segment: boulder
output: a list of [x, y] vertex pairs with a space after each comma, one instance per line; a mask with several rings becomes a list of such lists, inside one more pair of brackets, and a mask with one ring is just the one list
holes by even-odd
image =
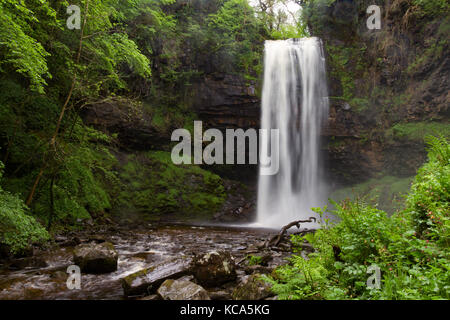
[[209, 295], [212, 301], [213, 300], [220, 300], [224, 301], [228, 300], [232, 300], [232, 298], [231, 294], [227, 291], [223, 290], [218, 290], [220, 291], [209, 291]]
[[213, 251], [201, 256], [197, 256], [194, 261], [193, 268], [194, 268], [193, 273], [199, 284], [209, 287], [219, 286], [224, 283], [232, 281], [236, 279], [235, 261], [229, 252], [223, 251]]
[[80, 244], [81, 244], [81, 240], [77, 237], [70, 238], [65, 236], [56, 236], [54, 240], [58, 245], [60, 247], [74, 247]]
[[13, 260], [8, 267], [12, 270], [31, 269], [35, 269], [46, 268], [48, 265], [46, 261], [42, 258], [38, 257], [28, 257], [30, 258], [25, 258], [17, 259]]
[[182, 280], [166, 280], [160, 287], [157, 292], [165, 300], [211, 300], [206, 290], [200, 286], [190, 281]]
[[232, 296], [234, 300], [262, 300], [271, 296], [272, 296], [271, 288], [270, 284], [262, 280], [260, 274], [256, 274], [249, 276], [241, 283], [236, 288], [233, 292]]
[[250, 266], [246, 266], [244, 269], [245, 273], [248, 274], [268, 274], [272, 273], [273, 269], [273, 268], [260, 265], [254, 265]]
[[106, 242], [98, 244], [96, 243], [82, 244], [78, 246], [74, 249], [73, 258], [75, 264], [79, 266], [82, 272], [87, 273], [97, 274], [108, 273], [113, 272], [117, 270], [118, 262], [118, 254], [115, 249], [113, 244]]
[[182, 257], [169, 260], [161, 263], [153, 267], [141, 270], [122, 279], [122, 285], [125, 296], [135, 296], [145, 294], [153, 294], [164, 281], [168, 279], [179, 278], [189, 273], [191, 269], [192, 258], [188, 257]]

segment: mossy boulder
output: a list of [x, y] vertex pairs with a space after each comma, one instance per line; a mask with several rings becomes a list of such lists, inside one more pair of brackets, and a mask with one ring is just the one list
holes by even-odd
[[180, 280], [173, 280], [169, 279], [164, 282], [160, 287], [158, 291], [159, 296], [165, 300], [210, 300], [208, 293], [204, 288], [190, 281]]
[[150, 268], [143, 269], [122, 279], [122, 286], [125, 296], [132, 296], [153, 294], [164, 281], [173, 278], [178, 278], [188, 274], [191, 269], [192, 258], [188, 257], [183, 257], [181, 258], [175, 258], [159, 264]]
[[118, 254], [115, 249], [113, 244], [106, 242], [98, 244], [96, 243], [82, 244], [76, 247], [73, 254], [73, 259], [75, 264], [79, 266], [82, 272], [87, 273], [97, 274], [108, 273], [113, 272], [117, 270], [118, 262]]
[[243, 282], [239, 284], [237, 288], [233, 291], [232, 296], [234, 300], [261, 300], [270, 297], [272, 294], [271, 289], [271, 285], [261, 279], [261, 274], [253, 274], [255, 275], [248, 276]]
[[213, 251], [201, 256], [197, 256], [194, 260], [193, 268], [194, 267], [193, 273], [195, 277], [200, 284], [209, 287], [214, 287], [235, 280], [237, 275], [236, 272], [234, 259], [228, 251]]

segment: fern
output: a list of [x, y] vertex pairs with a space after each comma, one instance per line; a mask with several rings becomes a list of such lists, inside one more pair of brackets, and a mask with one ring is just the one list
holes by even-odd
[[450, 158], [450, 145], [447, 139], [443, 136], [436, 137], [436, 136], [429, 135], [425, 137], [425, 141], [428, 146], [427, 150], [428, 150], [430, 158], [435, 159], [441, 163], [439, 164], [445, 165], [449, 164]]

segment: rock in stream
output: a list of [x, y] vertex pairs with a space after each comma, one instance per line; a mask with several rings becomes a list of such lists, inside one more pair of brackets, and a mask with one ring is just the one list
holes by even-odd
[[113, 272], [117, 270], [118, 262], [118, 254], [115, 249], [113, 244], [106, 242], [98, 244], [96, 243], [82, 244], [78, 246], [74, 249], [74, 253], [73, 258], [75, 264], [78, 265], [83, 273], [88, 273], [97, 274], [108, 273]]
[[198, 285], [190, 281], [180, 280], [166, 280], [157, 291], [160, 296], [165, 300], [210, 300], [208, 293], [205, 289]]
[[207, 287], [213, 287], [235, 280], [237, 276], [235, 262], [230, 253], [226, 251], [212, 251], [204, 255], [196, 257], [194, 261], [193, 274], [199, 283]]
[[165, 280], [176, 278], [186, 275], [190, 272], [191, 268], [192, 258], [188, 257], [184, 257], [180, 258], [175, 258], [152, 267], [141, 270], [122, 279], [122, 286], [125, 296], [134, 296], [154, 293]]

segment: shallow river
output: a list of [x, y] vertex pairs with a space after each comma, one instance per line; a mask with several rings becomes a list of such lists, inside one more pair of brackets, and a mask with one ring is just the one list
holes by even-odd
[[[232, 227], [205, 227], [172, 225], [168, 226], [150, 227], [146, 230], [118, 230], [114, 232], [108, 231], [101, 235], [104, 239], [113, 243], [119, 254], [118, 270], [113, 273], [102, 275], [82, 275], [81, 282], [82, 290], [69, 290], [66, 285], [68, 274], [66, 273], [67, 267], [73, 264], [72, 259], [73, 246], [55, 248], [50, 250], [38, 252], [35, 257], [45, 260], [48, 266], [39, 268], [31, 267], [20, 270], [14, 270], [6, 265], [0, 265], [0, 299], [124, 299], [120, 279], [141, 269], [174, 257], [223, 249], [231, 252], [237, 262], [250, 253], [255, 252], [256, 246], [273, 234], [275, 230], [269, 230]], [[79, 237], [82, 242], [87, 242], [93, 238], [98, 237], [98, 233]], [[287, 255], [280, 253], [275, 259], [284, 259]]]

